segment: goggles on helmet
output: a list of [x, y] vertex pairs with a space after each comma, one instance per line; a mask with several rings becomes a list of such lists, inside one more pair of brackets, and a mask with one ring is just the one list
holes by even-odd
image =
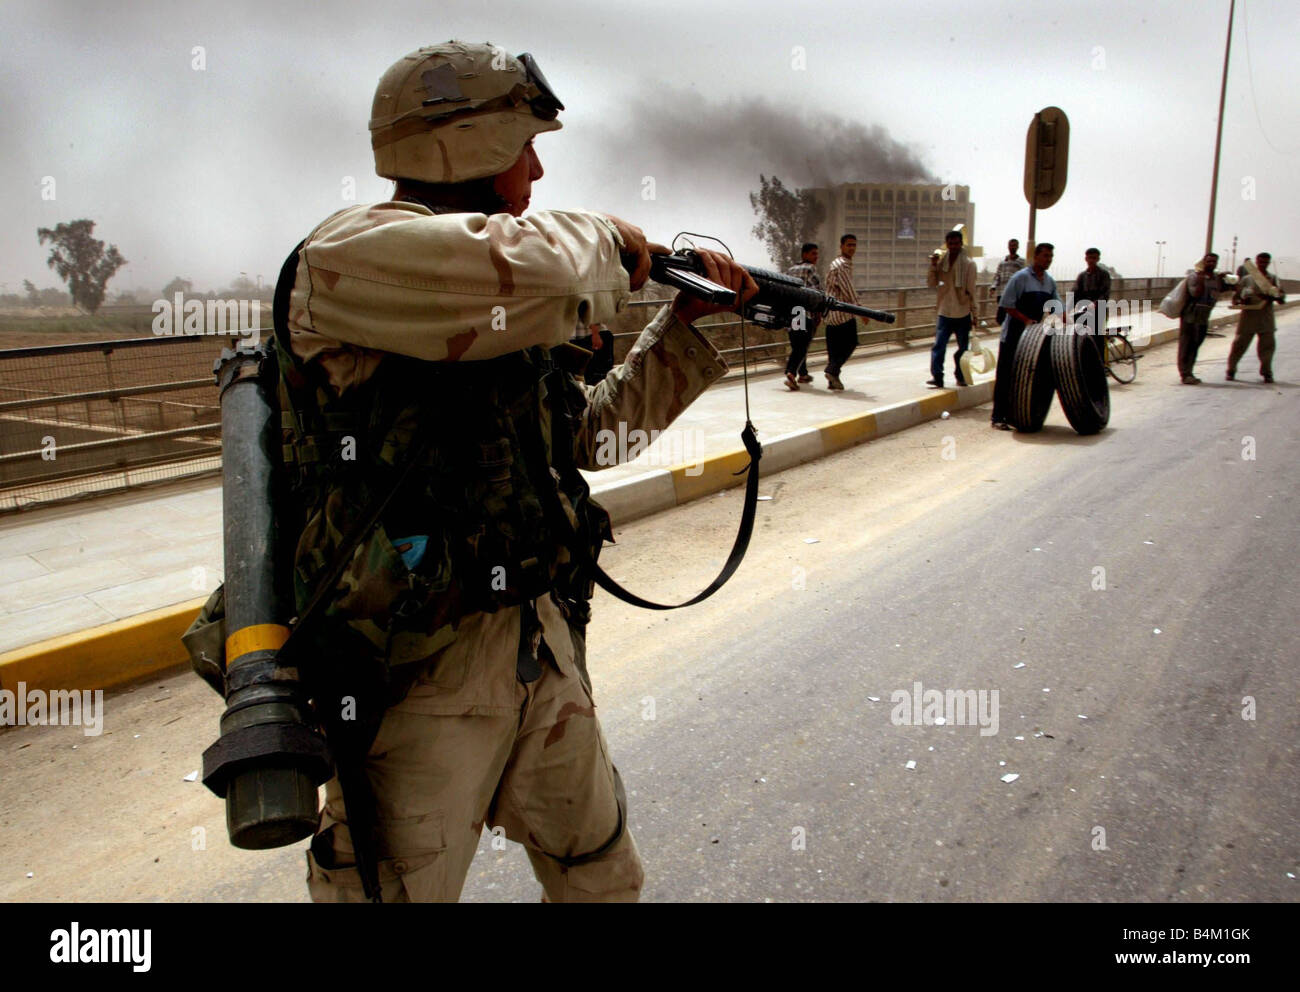
[[534, 115], [545, 122], [556, 119], [559, 111], [566, 109], [552, 89], [531, 53], [524, 53], [517, 56], [524, 68], [526, 78], [538, 91], [537, 95], [530, 98], [529, 102]]

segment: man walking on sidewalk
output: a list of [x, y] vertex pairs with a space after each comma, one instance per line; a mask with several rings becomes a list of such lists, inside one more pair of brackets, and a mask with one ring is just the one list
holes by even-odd
[[954, 376], [959, 386], [967, 385], [961, 373], [960, 359], [968, 347], [974, 309], [974, 289], [976, 281], [976, 269], [974, 261], [963, 252], [963, 236], [959, 230], [952, 230], [945, 236], [946, 254], [935, 254], [931, 256], [927, 282], [930, 287], [937, 288], [937, 318], [936, 339], [931, 355], [931, 378], [927, 383], [937, 388], [944, 387], [944, 361], [949, 338], [955, 333], [957, 340], [957, 350], [954, 359]]
[[1019, 270], [1009, 280], [999, 303], [1006, 313], [998, 351], [992, 417], [992, 426], [997, 429], [1012, 430], [1010, 423], [1016, 350], [1025, 326], [1039, 322], [1048, 300], [1060, 300], [1055, 282], [1047, 272], [1054, 257], [1054, 245], [1040, 242], [1035, 248], [1032, 267]]
[[[1008, 243], [1008, 254], [997, 266], [991, 292], [991, 298], [997, 301], [1012, 276], [1018, 271], [1026, 267], [1027, 263], [1018, 253], [1019, 243], [1017, 239], [1011, 239]], [[997, 313], [997, 321], [1000, 325], [1005, 317], [1005, 311], [999, 306]]]
[[[825, 372], [829, 388], [833, 390], [844, 390], [839, 376], [841, 369], [858, 345], [856, 320], [852, 315], [835, 312], [828, 317], [825, 334], [827, 346], [828, 362]], [[853, 285], [852, 260], [857, 248], [856, 235], [846, 232], [840, 239], [840, 256], [831, 262], [827, 277], [827, 292], [843, 303], [859, 304]]]
[[1275, 348], [1275, 330], [1274, 301], [1286, 302], [1276, 275], [1267, 271], [1272, 256], [1266, 252], [1257, 255], [1254, 262], [1259, 276], [1252, 276], [1244, 265], [1237, 270], [1240, 278], [1232, 301], [1241, 307], [1237, 327], [1227, 364], [1226, 379], [1234, 382], [1238, 363], [1248, 349], [1252, 339], [1258, 334], [1257, 354], [1260, 364], [1260, 374], [1264, 383], [1274, 383], [1271, 364]]
[[[797, 391], [800, 383], [812, 383], [813, 379], [808, 372], [806, 357], [811, 342], [820, 323], [820, 316], [803, 313], [796, 322], [803, 325], [800, 330], [792, 326], [789, 330], [791, 349], [786, 366], [785, 379], [787, 387], [792, 391]], [[801, 279], [806, 287], [821, 291], [821, 283], [815, 266], [819, 258], [819, 247], [814, 243], [803, 243], [801, 250], [801, 262], [791, 267], [786, 274]]]
[[1187, 301], [1180, 315], [1179, 338], [1177, 361], [1182, 384], [1197, 385], [1203, 381], [1194, 375], [1194, 367], [1199, 349], [1207, 334], [1209, 316], [1224, 286], [1222, 274], [1214, 271], [1220, 257], [1214, 253], [1208, 253], [1187, 276]]

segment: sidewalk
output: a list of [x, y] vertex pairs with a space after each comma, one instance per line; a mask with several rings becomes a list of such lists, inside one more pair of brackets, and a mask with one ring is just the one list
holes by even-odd
[[[10, 652], [0, 663], [15, 661], [13, 650], [106, 625], [104, 642], [95, 648], [72, 636], [55, 645], [82, 671], [88, 654], [97, 654], [94, 667], [112, 670], [122, 657], [167, 650], [207, 594], [219, 584], [222, 574], [220, 483], [205, 480], [154, 491], [119, 495], [0, 520], [0, 652]], [[830, 392], [821, 371], [824, 356], [813, 360], [814, 383], [788, 392], [778, 366], [766, 361], [750, 374], [749, 415], [764, 446], [763, 476], [940, 415], [943, 410], [982, 404], [991, 399], [991, 372], [966, 389], [928, 389], [929, 347], [919, 342], [911, 348], [851, 361], [842, 372], [845, 391]], [[586, 475], [617, 524], [744, 481], [733, 473], [748, 463], [739, 437], [746, 417], [742, 381], [730, 376], [700, 397], [660, 439], [631, 462]], [[130, 629], [118, 622], [155, 613], [167, 628], [155, 646], [111, 647], [113, 631]], [[1175, 322], [1153, 313], [1151, 324], [1157, 344], [1168, 337]], [[0, 667], [0, 682], [7, 686], [28, 668]], [[996, 352], [996, 335], [986, 333], [980, 340]], [[952, 382], [951, 344], [945, 375]]]

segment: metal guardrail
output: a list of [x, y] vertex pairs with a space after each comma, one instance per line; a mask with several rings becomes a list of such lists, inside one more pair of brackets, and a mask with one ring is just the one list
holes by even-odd
[[[86, 496], [174, 480], [215, 474], [220, 468], [220, 409], [211, 374], [212, 362], [231, 341], [221, 336], [171, 336], [0, 350], [0, 513]], [[901, 315], [896, 325], [859, 324], [861, 345], [901, 345], [933, 336], [935, 323], [934, 289], [919, 287], [859, 290], [860, 302]], [[770, 359], [782, 364], [789, 350], [787, 334], [749, 325], [743, 350], [735, 333], [740, 319], [717, 316], [698, 323], [734, 366], [741, 355], [754, 364]], [[1159, 300], [1180, 277], [1116, 280], [1111, 296], [1131, 300]], [[993, 332], [996, 305], [985, 284], [977, 292], [978, 315]], [[632, 307], [660, 306], [669, 300], [632, 300]], [[639, 330], [613, 333], [628, 346]], [[824, 342], [819, 335], [810, 354], [824, 353]]]
[[217, 472], [220, 466], [220, 416], [210, 365], [228, 339], [212, 336], [172, 336], [0, 350], [0, 513], [80, 497]]

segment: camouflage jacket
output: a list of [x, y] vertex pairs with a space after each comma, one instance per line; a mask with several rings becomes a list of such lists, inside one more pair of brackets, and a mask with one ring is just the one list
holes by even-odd
[[[382, 363], [408, 356], [428, 361], [457, 362], [495, 358], [537, 346], [553, 347], [568, 341], [576, 324], [609, 320], [628, 300], [628, 282], [612, 225], [597, 215], [579, 212], [544, 212], [521, 220], [506, 215], [436, 214], [415, 203], [388, 203], [340, 211], [312, 232], [302, 250], [289, 308], [289, 330], [293, 353], [305, 363], [317, 363], [338, 395], [365, 385]], [[595, 386], [579, 385], [586, 402], [573, 433], [575, 462], [580, 468], [598, 469], [596, 454], [603, 431], [664, 429], [728, 367], [716, 350], [694, 327], [681, 323], [666, 306], [648, 323], [624, 361]], [[514, 607], [460, 618], [455, 639], [389, 639], [389, 663], [423, 660], [428, 648], [437, 648], [425, 667], [435, 682], [463, 681], [477, 652], [498, 651], [516, 654], [521, 611]], [[557, 603], [544, 596], [536, 604], [545, 640], [561, 673], [584, 673], [576, 639]], [[476, 712], [511, 712], [515, 707], [514, 686], [489, 683], [477, 693]], [[436, 694], [418, 705], [437, 713]], [[382, 630], [366, 631], [374, 645], [382, 643]]]

